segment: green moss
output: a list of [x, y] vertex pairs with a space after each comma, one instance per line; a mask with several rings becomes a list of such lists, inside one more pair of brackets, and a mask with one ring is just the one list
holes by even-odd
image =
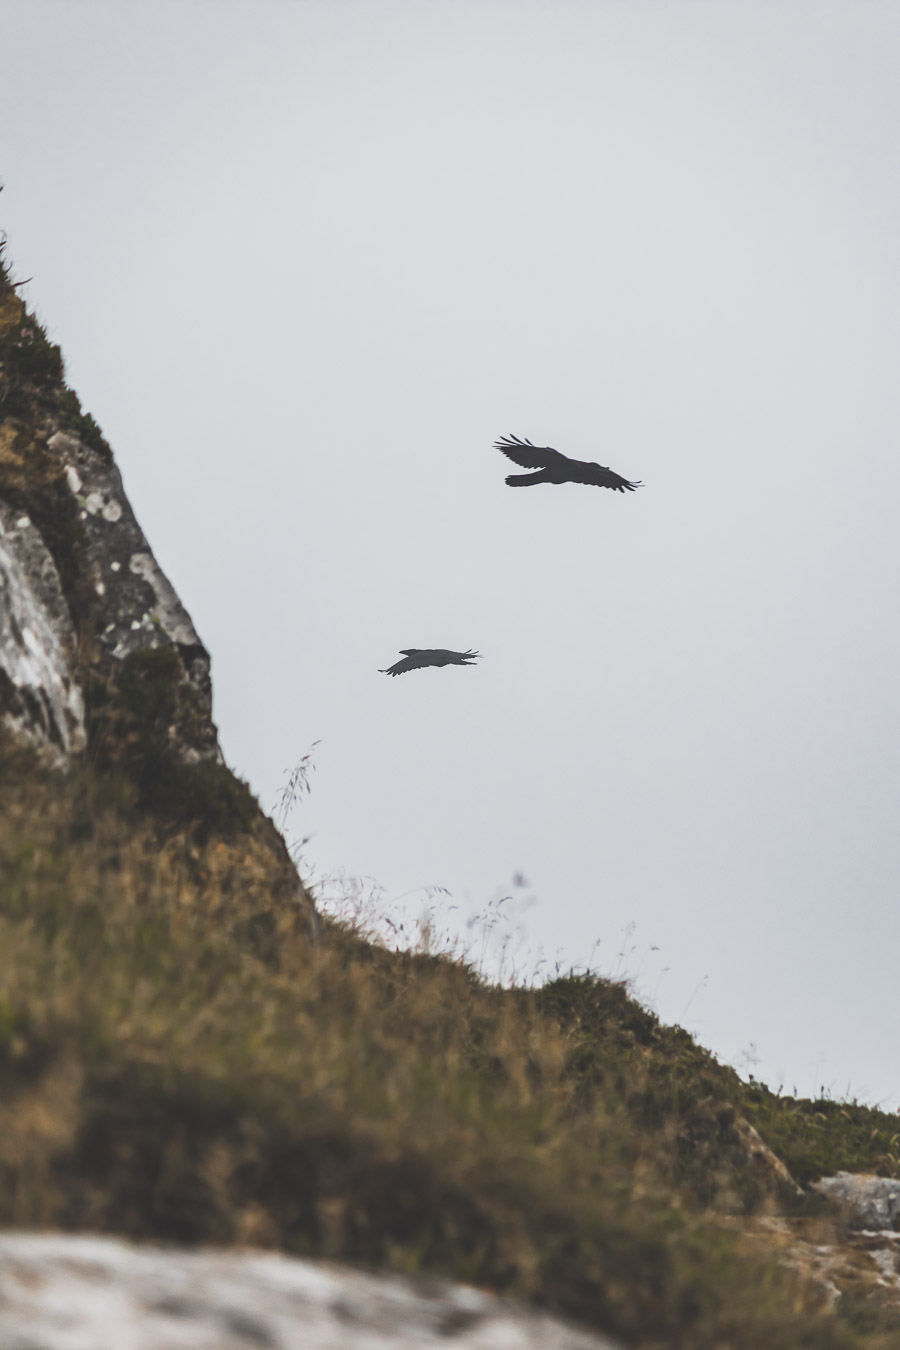
[[157, 757], [145, 758], [137, 778], [142, 807], [173, 823], [191, 829], [204, 839], [214, 834], [227, 839], [250, 832], [260, 816], [259, 805], [246, 782], [238, 778], [223, 764], [208, 760], [193, 764], [182, 763], [171, 752]]
[[168, 728], [176, 714], [178, 700], [176, 686], [183, 673], [177, 649], [167, 645], [133, 652], [123, 660], [117, 673], [116, 687], [122, 707], [131, 715], [143, 735], [150, 739], [165, 738]]
[[90, 755], [97, 765], [125, 772], [137, 789], [136, 807], [178, 827], [189, 829], [204, 838], [214, 833], [228, 839], [250, 831], [261, 817], [258, 803], [246, 783], [236, 777], [226, 766], [210, 758], [187, 763], [177, 743], [177, 729], [197, 715], [196, 693], [185, 672], [179, 650], [167, 645], [133, 652], [118, 665], [109, 681], [95, 677], [88, 683], [86, 720]]

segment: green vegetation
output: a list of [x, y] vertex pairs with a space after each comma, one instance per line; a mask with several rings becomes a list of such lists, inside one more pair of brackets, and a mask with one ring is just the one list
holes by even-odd
[[[574, 1070], [589, 1080], [605, 1079], [630, 1045], [648, 1055], [648, 1080], [634, 1108], [645, 1127], [658, 1128], [675, 1113], [690, 1116], [694, 1111], [695, 1137], [684, 1157], [676, 1180], [690, 1179], [704, 1201], [722, 1203], [707, 1169], [697, 1167], [697, 1152], [704, 1129], [703, 1118], [722, 1114], [724, 1103], [732, 1103], [760, 1134], [800, 1185], [840, 1170], [875, 1173], [888, 1177], [900, 1177], [900, 1115], [829, 1098], [810, 1100], [776, 1094], [757, 1081], [744, 1082], [733, 1069], [720, 1064], [681, 1028], [665, 1026], [629, 995], [623, 983], [588, 980], [551, 983], [540, 993], [541, 1001], [568, 1025], [577, 1024], [583, 1038]], [[747, 1175], [735, 1178], [745, 1209], [753, 1210], [755, 1187]], [[728, 1124], [719, 1136], [719, 1146], [728, 1133]], [[715, 1170], [718, 1158], [707, 1159]]]
[[14, 327], [10, 324], [4, 334], [2, 356], [4, 372], [9, 381], [11, 392], [21, 395], [27, 386], [55, 382], [63, 379], [63, 363], [60, 348], [50, 342], [44, 329], [29, 314], [23, 314], [20, 323]]
[[111, 463], [113, 458], [111, 449], [99, 426], [91, 414], [83, 412], [78, 394], [66, 384], [58, 393], [55, 409], [56, 418], [61, 429], [77, 436], [83, 444], [92, 448], [104, 459]]
[[65, 383], [63, 358], [59, 346], [51, 342], [44, 327], [29, 313], [19, 297], [5, 253], [6, 241], [4, 236], [0, 240], [0, 418], [33, 423], [50, 415], [62, 429], [74, 433], [111, 463], [112, 452], [93, 416], [83, 413], [78, 395]]
[[[252, 836], [163, 831], [112, 790], [114, 779], [91, 768], [52, 778], [20, 751], [7, 751], [0, 790], [0, 1222], [113, 1232], [140, 1238], [252, 1243], [405, 1271], [438, 1272], [528, 1299], [642, 1345], [821, 1350], [886, 1344], [820, 1310], [821, 1295], [734, 1229], [733, 1215], [783, 1203], [771, 1181], [750, 1184], [734, 1121], [750, 1090], [677, 1029], [664, 1028], [615, 982], [570, 975], [539, 989], [490, 987], [465, 965], [427, 952], [393, 954], [334, 922], [312, 943], [301, 906], [272, 894], [269, 872], [252, 853]], [[165, 720], [172, 708], [144, 666], [120, 692]], [[845, 1122], [837, 1118], [831, 1150], [840, 1163]]]
[[845, 1170], [855, 1172], [873, 1172], [886, 1177], [900, 1178], [900, 1116], [857, 1104], [829, 1099], [808, 1100], [776, 1095], [760, 1084], [742, 1085], [742, 1111], [764, 1136], [802, 1186], [816, 1178]]
[[196, 696], [177, 649], [170, 646], [137, 650], [119, 662], [105, 680], [95, 675], [88, 685], [87, 720], [89, 755], [95, 768], [124, 774], [135, 789], [134, 805], [182, 831], [205, 838], [214, 833], [227, 839], [251, 831], [260, 818], [259, 806], [248, 786], [225, 766], [209, 758], [189, 763], [179, 754], [179, 732], [188, 740], [194, 719]]

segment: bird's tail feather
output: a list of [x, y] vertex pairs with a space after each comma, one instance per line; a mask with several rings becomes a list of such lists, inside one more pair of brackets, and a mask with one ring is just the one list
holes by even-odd
[[524, 486], [551, 481], [545, 470], [537, 472], [528, 474], [519, 474], [507, 476], [505, 480], [506, 484], [512, 486]]

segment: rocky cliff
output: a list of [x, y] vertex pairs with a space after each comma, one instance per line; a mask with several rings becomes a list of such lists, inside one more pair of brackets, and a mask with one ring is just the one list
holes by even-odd
[[175, 590], [161, 570], [133, 512], [109, 446], [92, 417], [83, 413], [76, 393], [66, 385], [62, 355], [21, 300], [0, 248], [0, 723], [10, 737], [59, 769], [87, 762], [96, 772], [113, 774], [144, 819], [207, 837], [245, 837], [246, 847], [231, 854], [237, 872], [252, 854], [254, 875], [265, 874], [283, 903], [298, 905], [314, 923], [313, 910], [278, 835], [245, 787], [223, 763], [213, 719], [209, 656]]

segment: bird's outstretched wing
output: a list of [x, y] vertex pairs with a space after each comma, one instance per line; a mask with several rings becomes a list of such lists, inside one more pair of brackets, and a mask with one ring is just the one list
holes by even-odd
[[430, 664], [430, 652], [426, 650], [414, 649], [403, 649], [404, 660], [400, 660], [390, 667], [379, 671], [382, 673], [387, 673], [394, 677], [415, 669], [421, 668]]
[[534, 447], [530, 441], [511, 435], [500, 438], [493, 445], [521, 467], [539, 471], [531, 475], [514, 475], [506, 478], [506, 483], [511, 486], [524, 486], [546, 482], [558, 483], [569, 482], [601, 486], [622, 492], [636, 490], [642, 483], [628, 480], [607, 467], [570, 458], [551, 447]]
[[445, 649], [401, 649], [401, 653], [406, 659], [398, 662], [386, 669], [380, 669], [380, 673], [387, 673], [394, 676], [428, 666], [443, 666], [448, 664], [469, 665], [481, 654], [471, 649], [465, 652], [458, 652]]
[[631, 481], [626, 479], [606, 466], [574, 460], [569, 460], [570, 477], [571, 481], [584, 484], [601, 486], [619, 491], [633, 491], [644, 484], [639, 481]]
[[551, 447], [536, 447], [528, 440], [511, 435], [502, 437], [494, 443], [494, 447], [500, 450], [515, 463], [525, 468], [534, 469], [543, 468], [564, 457]]
[[480, 657], [480, 653], [472, 649], [462, 652], [445, 649], [437, 649], [430, 654], [435, 658], [434, 664], [448, 664], [471, 665], [475, 659]]

